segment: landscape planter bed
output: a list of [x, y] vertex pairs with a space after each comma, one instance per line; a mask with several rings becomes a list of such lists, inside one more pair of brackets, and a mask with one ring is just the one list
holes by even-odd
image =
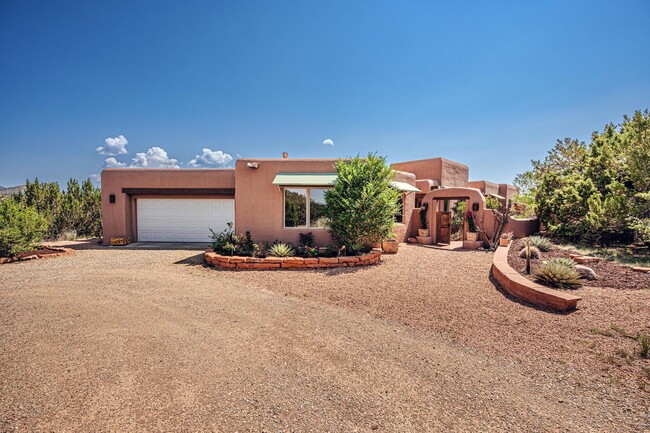
[[58, 257], [74, 253], [73, 249], [61, 247], [54, 247], [42, 246], [35, 250], [19, 254], [13, 257], [6, 258], [0, 257], [0, 264], [13, 263], [13, 262], [33, 260], [35, 259], [50, 258]]
[[375, 264], [379, 262], [381, 258], [381, 251], [375, 249], [363, 255], [357, 256], [325, 257], [311, 258], [289, 257], [273, 257], [259, 258], [221, 255], [209, 250], [205, 252], [204, 257], [206, 263], [215, 267], [226, 269], [245, 269], [266, 270], [289, 269], [318, 269], [351, 267], [366, 266]]
[[508, 253], [512, 244], [506, 247], [498, 247], [493, 256], [492, 274], [505, 291], [518, 298], [539, 306], [560, 311], [564, 311], [575, 309], [581, 297], [569, 294], [562, 291], [549, 288], [536, 283], [526, 278], [508, 264]]

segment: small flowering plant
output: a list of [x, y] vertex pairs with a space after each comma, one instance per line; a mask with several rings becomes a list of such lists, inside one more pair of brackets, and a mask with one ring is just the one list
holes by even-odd
[[318, 257], [319, 255], [319, 248], [316, 246], [305, 246], [301, 248], [301, 252], [303, 257]]
[[470, 211], [465, 212], [465, 217], [467, 221], [468, 227], [468, 231], [472, 233], [477, 232], [477, 231], [474, 214]]

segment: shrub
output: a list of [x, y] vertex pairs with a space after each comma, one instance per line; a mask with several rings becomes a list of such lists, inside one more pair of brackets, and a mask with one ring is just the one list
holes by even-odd
[[324, 211], [335, 239], [339, 246], [345, 246], [348, 251], [359, 251], [383, 240], [391, 235], [394, 224], [394, 216], [399, 210], [398, 201], [400, 194], [390, 183], [394, 173], [386, 163], [385, 158], [370, 153], [364, 160], [358, 156], [348, 160], [342, 160], [336, 163], [337, 181], [332, 189], [325, 191], [326, 206]]
[[292, 246], [287, 244], [282, 243], [278, 243], [271, 246], [269, 250], [269, 254], [276, 257], [291, 257], [295, 255], [295, 252]]
[[[548, 239], [544, 237], [540, 236], [530, 236], [527, 238], [530, 242], [530, 245], [533, 246], [537, 247], [540, 251], [545, 252], [549, 251], [553, 245], [551, 241]], [[524, 242], [525, 244], [525, 239]]]
[[43, 236], [47, 230], [47, 220], [42, 216], [33, 208], [12, 199], [8, 199], [0, 202], [0, 256], [9, 257], [33, 249], [37, 243], [41, 241]]
[[428, 203], [423, 203], [420, 209], [420, 222], [421, 228], [425, 230], [428, 228], [427, 215], [428, 207]]
[[467, 210], [465, 214], [468, 226], [468, 231], [472, 233], [476, 232], [477, 231], [475, 219], [474, 215], [471, 211]]
[[636, 338], [639, 344], [640, 351], [640, 355], [645, 358], [648, 358], [650, 354], [650, 338], [646, 335], [640, 335]]
[[56, 240], [59, 241], [69, 241], [76, 240], [78, 236], [76, 230], [72, 229], [67, 229], [62, 232], [56, 236]]
[[[540, 252], [538, 248], [536, 247], [531, 245], [530, 248], [530, 258], [533, 259], [538, 259], [540, 256]], [[519, 257], [524, 258], [526, 258], [526, 247], [523, 247], [519, 253]]]
[[219, 254], [245, 256], [256, 256], [259, 252], [259, 246], [253, 242], [250, 231], [248, 231], [243, 235], [236, 235], [230, 228], [218, 233], [214, 232], [211, 228], [212, 247], [215, 252]]
[[511, 240], [514, 238], [514, 234], [511, 230], [510, 232], [503, 232], [500, 236], [501, 239], [510, 240]]
[[563, 289], [578, 289], [582, 284], [580, 275], [573, 266], [569, 266], [562, 262], [555, 259], [550, 260], [550, 261], [542, 263], [535, 272], [536, 280], [541, 283], [548, 286]]
[[309, 232], [305, 233], [299, 233], [299, 243], [301, 247], [313, 247], [314, 243], [314, 237], [312, 232]]

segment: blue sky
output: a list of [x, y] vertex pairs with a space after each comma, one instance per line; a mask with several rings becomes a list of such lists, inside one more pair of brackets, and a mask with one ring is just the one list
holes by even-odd
[[166, 164], [206, 166], [238, 157], [279, 157], [284, 150], [292, 157], [342, 157], [376, 151], [394, 161], [440, 156], [468, 164], [471, 178], [506, 182], [529, 167], [530, 159], [542, 157], [558, 138], [569, 136], [587, 140], [592, 132], [638, 109], [650, 108], [650, 1], [462, 2], [297, 1], [247, 2], [118, 2], [40, 2], [0, 1], [0, 185], [9, 186], [37, 176], [43, 180], [64, 182], [68, 177], [84, 178], [100, 172], [108, 157], [122, 164]]

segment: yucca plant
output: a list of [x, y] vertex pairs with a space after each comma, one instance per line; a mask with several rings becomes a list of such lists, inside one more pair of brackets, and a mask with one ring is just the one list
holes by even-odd
[[551, 241], [547, 238], [540, 236], [530, 236], [527, 238], [530, 242], [530, 245], [533, 246], [537, 247], [540, 251], [545, 252], [549, 251], [550, 249], [553, 245]]
[[547, 262], [543, 262], [535, 271], [535, 276], [537, 281], [547, 286], [563, 289], [578, 289], [582, 284], [581, 277], [574, 267], [556, 259], [553, 259]]
[[268, 252], [271, 256], [280, 257], [291, 257], [295, 255], [295, 251], [290, 245], [282, 243], [276, 243], [278, 244], [273, 244], [270, 248]]
[[[540, 255], [540, 250], [536, 247], [531, 245], [530, 248], [530, 258], [533, 259], [538, 259]], [[527, 251], [526, 247], [523, 247], [519, 253], [519, 257], [524, 258], [526, 258]]]

